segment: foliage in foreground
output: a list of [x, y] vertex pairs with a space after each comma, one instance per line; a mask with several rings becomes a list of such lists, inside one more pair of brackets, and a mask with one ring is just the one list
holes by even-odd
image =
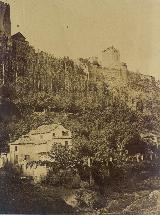
[[7, 214], [40, 214], [53, 213], [57, 214], [66, 213], [70, 214], [75, 213], [71, 206], [67, 205], [63, 199], [59, 196], [59, 197], [52, 195], [52, 197], [48, 196], [47, 193], [43, 193], [40, 187], [36, 186], [29, 181], [25, 182], [21, 180], [20, 176], [16, 169], [9, 165], [4, 168], [0, 170], [0, 191], [1, 189], [0, 196], [0, 213]]

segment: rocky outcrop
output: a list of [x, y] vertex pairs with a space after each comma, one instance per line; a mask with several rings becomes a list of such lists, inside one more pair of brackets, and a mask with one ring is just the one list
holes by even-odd
[[87, 189], [80, 188], [82, 189], [75, 190], [75, 192], [71, 194], [73, 195], [68, 196], [65, 200], [68, 205], [70, 205], [75, 208], [79, 208], [80, 211], [87, 211], [88, 209], [95, 210], [99, 209], [100, 208], [104, 207], [105, 203], [105, 198], [101, 195], [98, 192]]

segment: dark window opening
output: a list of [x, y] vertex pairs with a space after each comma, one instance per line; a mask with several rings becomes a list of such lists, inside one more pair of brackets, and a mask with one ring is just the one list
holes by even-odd
[[17, 145], [16, 147], [15, 145], [15, 151], [19, 150], [18, 149]]
[[65, 141], [65, 147], [68, 147], [68, 141]]
[[68, 136], [69, 135], [68, 131], [62, 131], [62, 135], [64, 136]]
[[29, 155], [25, 155], [24, 160], [29, 160], [30, 158], [30, 156]]

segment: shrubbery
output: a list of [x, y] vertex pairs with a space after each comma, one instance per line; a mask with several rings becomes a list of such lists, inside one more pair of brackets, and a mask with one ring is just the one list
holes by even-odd
[[80, 178], [79, 174], [74, 171], [70, 169], [71, 170], [62, 170], [62, 169], [57, 172], [54, 172], [53, 168], [49, 173], [47, 177], [43, 183], [50, 185], [57, 186], [63, 186], [69, 188], [79, 188], [80, 186], [81, 179]]

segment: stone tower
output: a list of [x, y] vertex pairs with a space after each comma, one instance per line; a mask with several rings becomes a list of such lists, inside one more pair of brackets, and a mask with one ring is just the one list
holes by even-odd
[[9, 75], [9, 64], [10, 60], [9, 53], [10, 47], [11, 29], [10, 11], [10, 6], [7, 4], [1, 1], [0, 2], [0, 85], [4, 85], [8, 79]]
[[120, 65], [120, 55], [119, 50], [116, 49], [112, 46], [108, 48], [107, 49], [102, 51], [102, 66], [108, 68], [110, 68], [119, 69]]
[[10, 37], [11, 35], [11, 27], [10, 12], [10, 6], [6, 3], [2, 3], [4, 2], [0, 1], [0, 36], [5, 35], [6, 37]]

